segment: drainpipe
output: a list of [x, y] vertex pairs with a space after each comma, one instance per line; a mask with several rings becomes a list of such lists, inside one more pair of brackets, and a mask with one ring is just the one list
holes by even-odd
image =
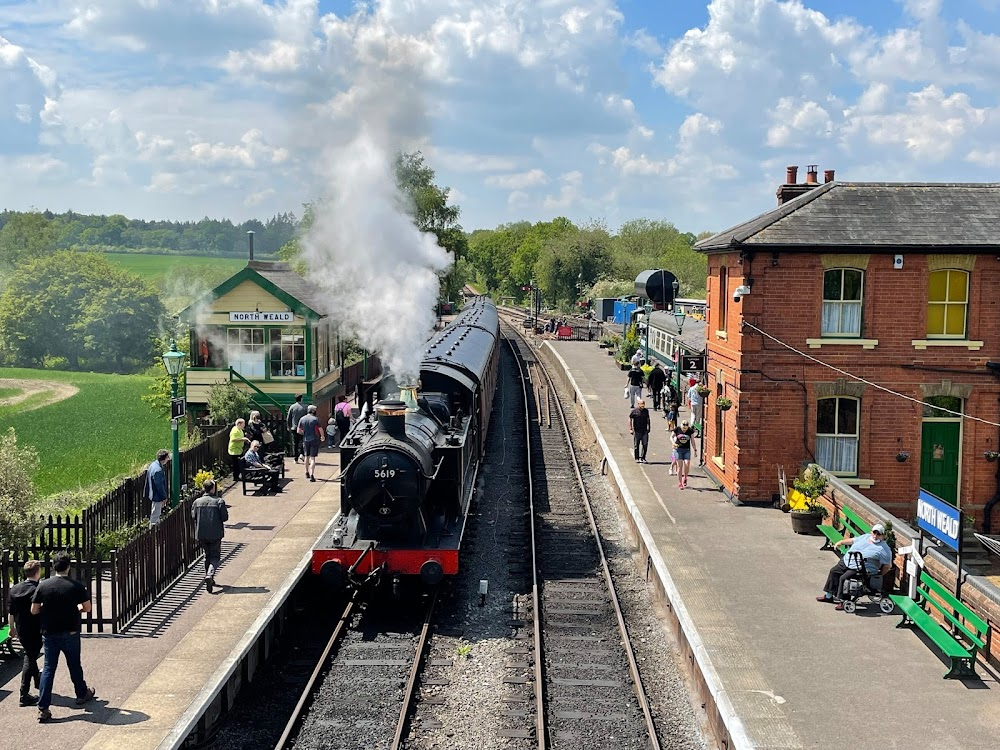
[[[996, 482], [997, 488], [994, 494], [984, 507], [983, 529], [983, 533], [987, 535], [991, 533], [991, 515], [993, 507], [1000, 501], [1000, 462], [998, 462], [998, 467], [996, 475]], [[992, 374], [1000, 378], [1000, 363], [991, 362], [987, 362], [986, 367]], [[998, 445], [1000, 445], [1000, 437], [998, 437]], [[1000, 398], [997, 402], [1000, 403]]]

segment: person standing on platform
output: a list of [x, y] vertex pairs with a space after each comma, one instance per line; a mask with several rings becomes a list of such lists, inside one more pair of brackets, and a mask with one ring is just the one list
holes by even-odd
[[642, 397], [644, 375], [638, 364], [634, 364], [627, 374], [627, 385], [631, 408], [635, 408], [636, 401]]
[[642, 351], [637, 349], [633, 355], [631, 359], [631, 365], [634, 367], [640, 367], [644, 360], [643, 356]]
[[242, 418], [238, 418], [235, 423], [229, 434], [228, 453], [230, 457], [232, 474], [234, 481], [239, 481], [242, 475], [242, 457], [244, 445], [250, 441], [244, 435], [245, 420]]
[[289, 432], [293, 435], [294, 445], [294, 461], [298, 463], [303, 454], [301, 433], [298, 429], [299, 420], [308, 412], [302, 402], [303, 395], [300, 393], [295, 396], [295, 401], [289, 408], [287, 415], [287, 425]]
[[352, 411], [347, 395], [341, 394], [338, 398], [338, 402], [334, 411], [334, 415], [336, 422], [340, 441], [344, 440], [350, 430]]
[[691, 424], [700, 427], [703, 409], [703, 397], [698, 391], [699, 384], [693, 377], [689, 381], [689, 388], [687, 394], [687, 404], [690, 412]]
[[216, 495], [216, 483], [211, 478], [203, 483], [203, 494], [193, 502], [191, 513], [195, 526], [195, 536], [205, 555], [205, 575], [204, 580], [207, 592], [212, 594], [215, 584], [214, 577], [221, 563], [221, 543], [225, 533], [224, 523], [229, 520], [228, 510], [222, 498]]
[[10, 627], [10, 636], [18, 638], [24, 652], [20, 686], [20, 700], [18, 704], [22, 707], [38, 705], [38, 697], [30, 693], [31, 682], [38, 689], [40, 675], [37, 662], [42, 646], [40, 617], [32, 613], [32, 598], [39, 584], [41, 565], [38, 560], [28, 560], [23, 567], [25, 580], [11, 587], [8, 597], [8, 619]]
[[653, 411], [660, 411], [661, 393], [666, 382], [666, 375], [657, 361], [647, 377], [647, 384], [652, 394], [653, 402]]
[[694, 437], [696, 432], [685, 419], [679, 427], [674, 430], [673, 434], [678, 472], [678, 487], [683, 490], [687, 485], [691, 456], [694, 449]]
[[326, 429], [326, 434], [327, 440], [326, 447], [330, 449], [336, 447], [337, 428], [336, 423], [336, 419], [333, 417], [329, 417]]
[[256, 440], [261, 444], [261, 454], [266, 452], [263, 433], [266, 427], [262, 420], [259, 410], [252, 410], [249, 415], [249, 419], [246, 424], [245, 434], [250, 443]]
[[58, 664], [60, 654], [65, 655], [68, 669], [74, 686], [77, 706], [81, 706], [95, 698], [95, 690], [87, 686], [81, 664], [81, 613], [89, 613], [92, 607], [89, 593], [82, 583], [70, 578], [71, 557], [67, 552], [59, 552], [53, 558], [54, 575], [38, 584], [32, 599], [31, 613], [41, 616], [41, 626], [44, 663], [41, 675], [38, 718], [38, 722], [48, 722], [52, 716], [50, 709], [54, 677]]
[[147, 466], [147, 475], [145, 493], [146, 498], [151, 501], [151, 510], [149, 525], [154, 526], [158, 524], [162, 513], [162, 507], [168, 496], [166, 474], [163, 468], [169, 458], [169, 451], [162, 449], [156, 453], [156, 459]]
[[306, 414], [298, 421], [298, 432], [301, 436], [306, 465], [306, 478], [314, 483], [316, 462], [324, 437], [322, 427], [316, 415], [318, 408], [314, 405], [309, 405]]
[[648, 441], [650, 429], [650, 413], [646, 408], [644, 399], [638, 399], [635, 407], [629, 414], [630, 432], [633, 436], [634, 448], [634, 458], [637, 463], [647, 463], [646, 456], [648, 448]]

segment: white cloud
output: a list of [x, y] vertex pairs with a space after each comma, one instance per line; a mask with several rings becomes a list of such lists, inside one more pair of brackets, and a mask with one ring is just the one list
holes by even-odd
[[546, 195], [543, 206], [547, 209], [561, 211], [575, 207], [581, 201], [582, 193], [583, 176], [581, 172], [576, 170], [560, 175], [560, 189], [557, 195]]
[[543, 185], [550, 181], [544, 170], [536, 168], [525, 172], [502, 175], [492, 175], [486, 178], [485, 184], [492, 187], [498, 187], [510, 190], [523, 190], [524, 188]]

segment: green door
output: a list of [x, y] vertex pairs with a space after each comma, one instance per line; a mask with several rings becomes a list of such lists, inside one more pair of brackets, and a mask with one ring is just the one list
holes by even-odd
[[949, 503], [958, 506], [958, 488], [961, 423], [955, 422], [924, 421], [922, 428], [920, 486]]

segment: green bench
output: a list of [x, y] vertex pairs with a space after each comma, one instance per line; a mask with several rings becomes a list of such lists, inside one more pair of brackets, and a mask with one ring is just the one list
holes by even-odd
[[841, 541], [848, 536], [855, 538], [870, 532], [871, 526], [866, 522], [855, 512], [846, 505], [842, 505], [839, 512], [840, 522], [840, 528], [836, 528], [836, 521], [831, 525], [818, 525], [818, 529], [827, 539], [824, 548], [832, 548], [834, 544]]
[[14, 656], [15, 654], [12, 637], [10, 633], [10, 628], [9, 624], [4, 624], [0, 629], [0, 650], [5, 650], [9, 655]]
[[[903, 613], [903, 618], [897, 627], [906, 627], [915, 623], [951, 660], [951, 669], [945, 674], [944, 678], [977, 678], [975, 663], [977, 651], [984, 648], [989, 628], [988, 624], [927, 573], [922, 570], [917, 590], [917, 601], [903, 595], [891, 595], [890, 597]], [[929, 614], [932, 607], [938, 611], [947, 623], [952, 625], [951, 633]]]

